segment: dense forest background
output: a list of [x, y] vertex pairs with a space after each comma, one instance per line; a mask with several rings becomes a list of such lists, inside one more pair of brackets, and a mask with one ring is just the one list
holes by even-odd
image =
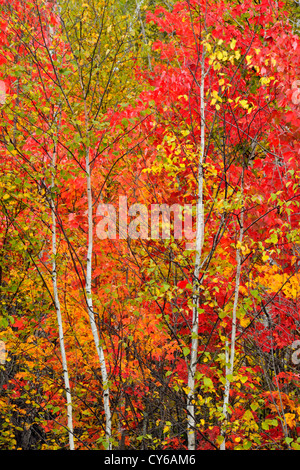
[[177, 449], [200, 450], [300, 450], [300, 272], [300, 1], [248, 0], [143, 0], [0, 0], [0, 335], [1, 347], [0, 384], [0, 450], [150, 450]]

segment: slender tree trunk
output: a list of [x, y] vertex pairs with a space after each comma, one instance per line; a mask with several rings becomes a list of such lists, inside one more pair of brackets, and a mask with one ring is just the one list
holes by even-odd
[[244, 189], [244, 166], [242, 172], [241, 190], [242, 196], [242, 204], [240, 222], [240, 226], [239, 243], [236, 252], [237, 265], [235, 286], [234, 299], [232, 318], [232, 323], [230, 347], [230, 356], [228, 349], [228, 342], [226, 342], [226, 348], [225, 357], [226, 362], [225, 369], [226, 379], [224, 392], [223, 407], [224, 422], [222, 427], [221, 434], [223, 436], [223, 440], [220, 446], [220, 450], [226, 450], [226, 426], [228, 419], [228, 410], [230, 390], [230, 377], [233, 373], [234, 369], [235, 349], [237, 318], [237, 311], [239, 296], [239, 290], [242, 264], [241, 247], [243, 241], [244, 229], [243, 201]]
[[205, 147], [205, 105], [204, 96], [205, 74], [205, 50], [203, 47], [201, 69], [200, 96], [200, 112], [201, 126], [200, 153], [198, 169], [198, 177], [197, 206], [196, 211], [197, 215], [196, 238], [196, 250], [193, 285], [193, 315], [192, 326], [191, 345], [190, 362], [188, 368], [188, 394], [187, 398], [188, 442], [188, 450], [196, 450], [196, 436], [195, 427], [196, 421], [194, 397], [195, 399], [195, 377], [197, 368], [198, 348], [199, 312], [199, 291], [200, 287], [199, 280], [201, 261], [202, 248], [204, 239], [204, 221], [203, 198], [203, 159]]
[[107, 370], [103, 347], [101, 346], [93, 308], [92, 281], [92, 265], [93, 243], [93, 216], [92, 212], [93, 208], [92, 199], [91, 174], [89, 155], [89, 149], [87, 149], [86, 154], [87, 187], [88, 207], [88, 247], [87, 254], [86, 277], [86, 292], [88, 312], [92, 333], [98, 356], [101, 370], [103, 389], [103, 399], [106, 422], [105, 431], [106, 429], [107, 449], [111, 450], [111, 416], [109, 393], [109, 383]]
[[[85, 150], [86, 182], [87, 198], [88, 233], [87, 248], [85, 289], [88, 314], [93, 338], [97, 354], [99, 361], [102, 379], [104, 412], [105, 414], [105, 432], [106, 436], [107, 450], [111, 450], [112, 421], [110, 405], [110, 399], [109, 380], [104, 352], [103, 348], [101, 344], [100, 337], [95, 319], [93, 303], [92, 280], [92, 267], [93, 245], [93, 233], [94, 229], [93, 220], [93, 202], [92, 185], [91, 181], [92, 175], [90, 156], [90, 146], [89, 115], [86, 91], [82, 71], [82, 67], [76, 58], [77, 67], [84, 106], [85, 130], [86, 145]], [[60, 16], [60, 20], [68, 37], [67, 30]], [[81, 136], [81, 131], [79, 130]]]
[[[66, 353], [64, 339], [64, 335], [62, 318], [61, 309], [58, 291], [57, 276], [57, 265], [56, 261], [57, 253], [57, 242], [56, 225], [57, 223], [54, 191], [55, 187], [56, 162], [57, 158], [57, 142], [55, 142], [54, 148], [52, 156], [51, 167], [52, 172], [51, 183], [50, 206], [51, 211], [52, 225], [51, 229], [52, 233], [52, 276], [53, 294], [58, 326], [59, 332], [59, 340], [61, 355], [64, 381], [67, 404], [67, 423], [69, 439], [69, 447], [71, 451], [75, 449], [74, 443], [73, 422], [73, 412], [72, 399], [69, 376]], [[48, 36], [50, 47], [52, 44], [53, 30], [50, 27]], [[56, 7], [54, 4], [53, 10], [55, 13]], [[57, 124], [57, 114], [55, 119]], [[59, 106], [57, 113], [59, 112]]]
[[74, 450], [73, 424], [72, 409], [72, 401], [67, 362], [64, 340], [64, 336], [62, 320], [61, 310], [58, 292], [57, 277], [57, 263], [56, 265], [57, 247], [56, 222], [56, 211], [54, 197], [55, 180], [56, 158], [56, 145], [53, 152], [51, 165], [52, 171], [51, 191], [50, 202], [52, 221], [52, 278], [54, 301], [57, 316], [57, 320], [59, 331], [59, 339], [61, 354], [66, 397], [67, 403], [67, 422], [69, 437], [69, 446], [70, 450]]
[[[94, 228], [93, 221], [93, 199], [91, 179], [90, 149], [88, 144], [89, 140], [89, 123], [86, 99], [84, 97], [85, 117], [85, 128], [87, 145], [86, 148], [86, 179], [87, 189], [88, 211], [88, 242], [86, 268], [86, 293], [88, 313], [93, 337], [100, 365], [102, 379], [104, 412], [106, 421], [105, 425], [105, 429], [107, 445], [107, 451], [112, 449], [111, 439], [112, 427], [112, 422], [110, 404], [110, 396], [109, 381], [105, 357], [103, 348], [100, 343], [100, 339], [95, 319], [93, 304], [92, 281], [92, 266], [93, 244], [93, 232]], [[81, 81], [81, 85], [83, 94], [85, 93], [82, 78]]]

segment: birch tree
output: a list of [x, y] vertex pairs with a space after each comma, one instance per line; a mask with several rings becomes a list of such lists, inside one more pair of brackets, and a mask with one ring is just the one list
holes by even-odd
[[55, 142], [51, 164], [52, 176], [51, 187], [50, 204], [52, 223], [51, 232], [52, 230], [52, 272], [53, 294], [59, 332], [59, 340], [61, 352], [62, 364], [65, 388], [67, 404], [67, 424], [69, 439], [69, 447], [71, 451], [75, 449], [74, 443], [73, 430], [72, 403], [72, 396], [71, 392], [68, 368], [65, 346], [63, 325], [61, 309], [59, 297], [59, 293], [57, 275], [57, 265], [56, 261], [57, 253], [57, 234], [56, 229], [57, 223], [55, 201], [55, 179], [56, 157], [56, 144]]
[[199, 319], [199, 297], [201, 282], [199, 278], [201, 269], [201, 261], [202, 249], [204, 241], [204, 208], [203, 199], [204, 195], [203, 190], [203, 161], [205, 149], [205, 78], [206, 74], [205, 59], [205, 46], [202, 50], [201, 67], [200, 98], [200, 126], [201, 130], [200, 139], [198, 170], [198, 180], [196, 206], [196, 221], [195, 260], [195, 264], [193, 276], [193, 314], [191, 336], [191, 348], [190, 363], [188, 367], [188, 393], [187, 397], [188, 427], [188, 446], [189, 450], [196, 450], [195, 413], [195, 377], [197, 369], [198, 351]]
[[[97, 201], [101, 198], [101, 194], [95, 194], [94, 188], [96, 175], [93, 179], [93, 168], [101, 168], [97, 163], [105, 150], [109, 150], [114, 137], [109, 135], [108, 128], [101, 132], [101, 120], [108, 107], [113, 108], [122, 97], [122, 87], [126, 87], [126, 71], [121, 72], [124, 68], [123, 62], [129, 60], [128, 36], [131, 32], [122, 22], [118, 16], [118, 8], [114, 6], [108, 1], [100, 1], [96, 3], [84, 1], [81, 5], [76, 2], [61, 2], [61, 9], [60, 18], [63, 36], [67, 45], [73, 66], [73, 73], [71, 81], [76, 94], [76, 99], [64, 89], [58, 79], [58, 85], [64, 100], [65, 109], [74, 123], [77, 136], [78, 150], [84, 157], [84, 166], [79, 164], [80, 171], [84, 171], [86, 183], [86, 204], [87, 230], [85, 270], [85, 298], [92, 335], [100, 367], [102, 379], [102, 391], [105, 421], [105, 436], [104, 445], [106, 449], [112, 449], [112, 415], [110, 401], [110, 388], [109, 367], [105, 353], [105, 341], [95, 317], [93, 283], [94, 232], [95, 228], [94, 222]], [[115, 95], [112, 91], [117, 77], [119, 89]], [[90, 38], [89, 33], [92, 28], [96, 28]], [[73, 116], [79, 116], [74, 121]]]
[[[52, 232], [52, 272], [53, 294], [59, 332], [59, 339], [62, 361], [63, 372], [67, 404], [67, 423], [69, 439], [69, 446], [70, 450], [75, 450], [74, 441], [72, 398], [68, 368], [65, 346], [63, 325], [58, 285], [57, 268], [57, 264], [56, 260], [57, 254], [57, 219], [56, 214], [57, 210], [55, 202], [55, 184], [57, 160], [57, 148], [59, 137], [58, 137], [60, 130], [61, 107], [59, 103], [55, 113], [55, 118], [56, 134], [54, 135], [53, 150], [51, 164], [51, 170], [50, 205], [52, 224], [51, 230]], [[49, 35], [48, 37], [50, 52], [52, 51], [52, 36], [55, 34], [53, 28], [49, 28]], [[53, 13], [59, 17], [60, 7], [58, 3], [57, 8], [53, 7]]]
[[[10, 61], [6, 67], [0, 57], [0, 84], [2, 169], [0, 185], [1, 219], [1, 300], [5, 301], [0, 322], [2, 340], [6, 332], [18, 363], [10, 369], [15, 375], [3, 393], [0, 444], [28, 448], [31, 429], [44, 439], [41, 448], [65, 448], [69, 436], [69, 448], [75, 448], [200, 449], [299, 448], [296, 423], [299, 415], [298, 375], [289, 362], [290, 343], [298, 334], [299, 271], [298, 266], [299, 228], [299, 174], [297, 137], [299, 126], [297, 81], [299, 37], [287, 34], [277, 8], [280, 2], [226, 2], [189, 0], [148, 11], [146, 23], [141, 2], [129, 1], [131, 13], [124, 21], [126, 2], [61, 0], [59, 18], [53, 14], [53, 2], [27, 1], [20, 4], [10, 1], [3, 8], [10, 20], [9, 41], [2, 34], [0, 43]], [[157, 238], [158, 220], [149, 240], [137, 218], [130, 227], [128, 239], [104, 240], [96, 237], [98, 201], [115, 207], [120, 191], [128, 203], [156, 204], [170, 222]], [[187, 204], [196, 210], [194, 250], [186, 249], [187, 238], [178, 236], [180, 219], [173, 208]], [[137, 21], [142, 58], [137, 58], [133, 20]], [[19, 432], [24, 427], [22, 437], [6, 433], [8, 426]], [[36, 291], [42, 287], [50, 296], [41, 300]], [[149, 38], [155, 39], [152, 49], [144, 47]], [[68, 425], [63, 414], [67, 394]], [[136, 213], [133, 206], [122, 222]], [[53, 29], [49, 37], [48, 20]]]
[[243, 213], [244, 209], [243, 205], [244, 203], [244, 167], [242, 168], [241, 185], [240, 222], [239, 220], [240, 230], [236, 253], [236, 262], [237, 260], [233, 308], [232, 315], [231, 333], [230, 346], [226, 340], [225, 349], [225, 378], [224, 399], [223, 404], [224, 426], [221, 433], [224, 437], [224, 439], [220, 446], [220, 450], [225, 450], [226, 446], [226, 423], [228, 419], [229, 405], [230, 383], [233, 377], [235, 360], [235, 348], [237, 324], [237, 312], [239, 296], [239, 289], [240, 285], [242, 264], [241, 247], [243, 242], [244, 222], [244, 217]]

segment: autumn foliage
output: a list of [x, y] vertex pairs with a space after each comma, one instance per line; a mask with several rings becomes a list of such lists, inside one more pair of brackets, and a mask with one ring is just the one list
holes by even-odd
[[[187, 449], [191, 446], [188, 434], [194, 432], [196, 450], [233, 449], [300, 449], [299, 345], [300, 187], [300, 38], [290, 18], [296, 13], [285, 2], [266, 0], [254, 1], [189, 0], [141, 8], [133, 2], [80, 1], [0, 0], [0, 204], [0, 340], [5, 343], [6, 357], [0, 368], [0, 449], [68, 449], [67, 404], [58, 324], [53, 267], [56, 275], [72, 401], [73, 435], [76, 449]], [[196, 207], [200, 179], [202, 183], [204, 232], [199, 279], [194, 277], [195, 251], [194, 238], [174, 235], [175, 215], [168, 236], [151, 236], [150, 217], [153, 205]], [[99, 238], [102, 216], [99, 203], [118, 211], [126, 196], [127, 215], [116, 220], [114, 237]], [[119, 229], [124, 222], [136, 230], [127, 237]], [[197, 364], [190, 362], [197, 328]], [[111, 428], [104, 396], [109, 389]], [[189, 232], [196, 236], [196, 218], [194, 212]], [[53, 257], [53, 219], [56, 227], [56, 253]], [[187, 385], [195, 364], [194, 389]], [[195, 410], [191, 430], [189, 404]], [[139, 218], [141, 207], [146, 208], [146, 218]], [[195, 291], [198, 303], [195, 327]], [[93, 333], [92, 314], [97, 328]]]

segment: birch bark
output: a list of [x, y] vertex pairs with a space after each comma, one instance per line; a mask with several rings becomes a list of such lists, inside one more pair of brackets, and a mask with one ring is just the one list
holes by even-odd
[[105, 432], [106, 436], [107, 450], [111, 450], [112, 448], [111, 440], [112, 426], [112, 422], [110, 404], [110, 397], [109, 380], [104, 352], [103, 348], [100, 342], [100, 338], [96, 324], [93, 303], [92, 280], [92, 267], [93, 245], [93, 233], [94, 229], [93, 216], [93, 200], [91, 176], [91, 165], [89, 139], [89, 121], [88, 110], [84, 86], [81, 74], [80, 72], [80, 79], [82, 91], [84, 98], [85, 127], [86, 141], [85, 163], [86, 167], [86, 180], [88, 211], [88, 242], [87, 249], [86, 272], [86, 296], [87, 306], [91, 329], [99, 361], [102, 379], [103, 393], [103, 401], [105, 417]]
[[64, 381], [67, 404], [67, 422], [69, 438], [69, 446], [70, 450], [74, 450], [73, 424], [72, 401], [67, 361], [64, 340], [64, 335], [62, 317], [59, 297], [58, 293], [57, 272], [57, 265], [56, 261], [57, 253], [57, 241], [56, 226], [57, 222], [56, 217], [56, 211], [54, 195], [55, 183], [56, 162], [57, 148], [55, 143], [54, 150], [52, 156], [51, 168], [52, 170], [51, 189], [50, 204], [52, 223], [52, 279], [54, 302], [56, 312], [59, 331], [59, 341], [61, 353]]
[[[100, 337], [96, 323], [93, 303], [92, 280], [93, 235], [94, 228], [93, 219], [93, 205], [92, 182], [92, 174], [90, 148], [90, 119], [89, 115], [90, 111], [87, 100], [87, 90], [84, 83], [83, 72], [84, 65], [80, 64], [79, 58], [74, 55], [75, 63], [76, 61], [78, 75], [82, 96], [82, 103], [84, 107], [84, 130], [77, 128], [81, 138], [85, 132], [85, 164], [86, 180], [87, 202], [88, 233], [87, 248], [85, 282], [85, 289], [87, 309], [93, 338], [100, 366], [102, 380], [103, 394], [103, 399], [105, 418], [106, 449], [111, 451], [112, 447], [111, 441], [112, 427], [112, 423], [110, 403], [109, 377], [108, 375], [105, 357], [104, 350], [101, 344]], [[60, 20], [66, 34], [71, 49], [72, 51], [72, 45], [66, 27], [60, 15]], [[69, 108], [73, 114], [73, 109], [64, 92], [63, 96]], [[63, 89], [59, 83], [62, 93]], [[90, 72], [92, 75], [93, 68]]]
[[242, 204], [240, 220], [240, 224], [239, 243], [236, 252], [236, 256], [237, 264], [235, 285], [234, 300], [232, 316], [232, 324], [231, 333], [230, 350], [228, 350], [228, 342], [226, 342], [225, 360], [226, 362], [225, 369], [226, 379], [224, 392], [223, 407], [224, 422], [221, 431], [221, 435], [223, 436], [223, 440], [220, 446], [220, 450], [226, 450], [226, 424], [228, 420], [228, 411], [230, 388], [230, 377], [234, 371], [235, 349], [237, 320], [237, 311], [239, 296], [239, 290], [242, 264], [241, 247], [243, 241], [244, 229], [243, 201], [244, 193], [244, 166], [242, 172], [241, 188], [242, 200]]
[[86, 179], [87, 187], [88, 209], [88, 243], [86, 269], [86, 293], [88, 313], [93, 337], [97, 353], [99, 360], [102, 378], [104, 411], [105, 412], [106, 424], [105, 428], [107, 445], [107, 450], [111, 450], [112, 447], [111, 442], [111, 434], [112, 424], [111, 420], [109, 380], [107, 370], [106, 362], [103, 348], [100, 343], [100, 340], [96, 323], [93, 305], [92, 282], [92, 266], [93, 244], [93, 199], [92, 194], [91, 175], [90, 154], [89, 147], [86, 150]]
[[[67, 403], [67, 422], [69, 441], [69, 446], [70, 450], [75, 450], [74, 440], [73, 419], [73, 411], [72, 398], [69, 377], [68, 367], [65, 346], [63, 325], [61, 309], [58, 290], [57, 273], [57, 265], [56, 261], [57, 255], [57, 235], [56, 228], [57, 222], [55, 200], [55, 182], [57, 153], [57, 140], [59, 129], [59, 125], [57, 121], [57, 117], [60, 110], [59, 106], [55, 119], [57, 126], [56, 140], [53, 151], [51, 165], [52, 174], [51, 179], [51, 184], [50, 205], [52, 224], [51, 228], [52, 234], [52, 281], [54, 302], [57, 318], [59, 333], [59, 340], [61, 355], [65, 390]], [[50, 48], [50, 51], [52, 43], [53, 31], [50, 27], [48, 36]], [[56, 8], [54, 4], [53, 8], [54, 12]], [[59, 11], [59, 3], [57, 7]]]
[[204, 238], [204, 221], [203, 198], [203, 159], [205, 148], [205, 100], [204, 96], [205, 76], [205, 48], [203, 47], [201, 66], [200, 97], [200, 115], [201, 123], [200, 152], [198, 168], [198, 181], [197, 198], [196, 215], [197, 219], [196, 232], [196, 251], [193, 284], [193, 315], [192, 326], [191, 345], [190, 362], [188, 368], [187, 416], [188, 424], [187, 430], [188, 436], [188, 450], [196, 450], [196, 435], [195, 428], [196, 420], [194, 399], [195, 397], [195, 379], [197, 367], [198, 351], [199, 315], [199, 291], [200, 287], [199, 280], [201, 261], [201, 257]]

